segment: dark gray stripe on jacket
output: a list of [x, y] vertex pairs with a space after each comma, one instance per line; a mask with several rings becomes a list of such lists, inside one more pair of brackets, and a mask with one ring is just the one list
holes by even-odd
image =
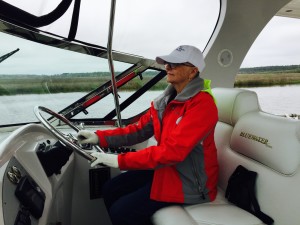
[[205, 186], [207, 180], [207, 176], [205, 173], [204, 162], [203, 147], [199, 142], [184, 161], [176, 165], [176, 168], [178, 172], [182, 182], [184, 195], [184, 202], [191, 204], [209, 202], [210, 200], [208, 194], [208, 190]]
[[153, 122], [151, 119], [141, 130], [139, 130], [136, 132], [124, 135], [108, 136], [105, 137], [109, 147], [129, 146], [145, 141], [152, 137], [154, 135]]

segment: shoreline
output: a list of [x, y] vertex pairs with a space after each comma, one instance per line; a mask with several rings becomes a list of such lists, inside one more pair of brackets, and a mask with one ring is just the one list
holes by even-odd
[[300, 73], [256, 73], [254, 74], [238, 74], [235, 79], [234, 87], [261, 87], [276, 86], [293, 85], [300, 84]]
[[[74, 92], [89, 92], [99, 87], [100, 85], [110, 81], [110, 76], [61, 76], [57, 75], [53, 76], [38, 75], [34, 76], [8, 75], [0, 75], [0, 96], [8, 95], [29, 94], [67, 93]], [[265, 87], [276, 86], [295, 85], [300, 84], [300, 73], [255, 73], [253, 74], [247, 73], [239, 74], [235, 77], [234, 87], [238, 88], [243, 87]], [[140, 88], [153, 78], [153, 76], [143, 76], [142, 80], [137, 77], [118, 89], [121, 91], [133, 91]], [[149, 90], [164, 90], [168, 84], [164, 78]]]

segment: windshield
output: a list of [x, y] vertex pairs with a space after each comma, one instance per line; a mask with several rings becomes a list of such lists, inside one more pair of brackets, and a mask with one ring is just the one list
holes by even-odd
[[[107, 59], [48, 46], [19, 38], [0, 32], [0, 43], [2, 43], [0, 50], [0, 107], [1, 115], [6, 115], [0, 118], [0, 125], [34, 122], [38, 121], [33, 114], [34, 106], [41, 105], [58, 112], [107, 82], [111, 80]], [[195, 45], [203, 51], [214, 30], [219, 16], [220, 4], [218, 0], [203, 1], [191, 0], [182, 0], [175, 3], [171, 0], [163, 1], [154, 0], [146, 7], [136, 0], [117, 1], [113, 41], [113, 49], [125, 53], [139, 56], [153, 60], [158, 55], [167, 54], [180, 44], [188, 44]], [[106, 46], [107, 42], [109, 23], [110, 1], [91, 1], [81, 1], [77, 30], [74, 39], [82, 43], [86, 43], [96, 46]], [[35, 0], [27, 1], [5, 0], [9, 4], [37, 17], [44, 16], [55, 10], [62, 1], [58, 0], [49, 1]], [[73, 2], [61, 17], [47, 25], [37, 28], [43, 31], [63, 38], [69, 38], [74, 6]], [[123, 118], [128, 118], [147, 109], [151, 100], [161, 93], [166, 84], [163, 79], [152, 89], [121, 112]], [[133, 93], [159, 73], [159, 71], [145, 68], [142, 76], [137, 76], [119, 90], [120, 103], [124, 102]], [[88, 113], [79, 113], [73, 118], [102, 118], [115, 109], [112, 93], [108, 95], [88, 109]], [[134, 65], [133, 64], [114, 61], [116, 76]], [[3, 57], [17, 49], [20, 49], [8, 57]]]
[[[137, 0], [116, 1], [113, 43], [113, 49], [120, 51], [153, 59], [159, 53], [168, 52], [174, 49], [174, 46], [178, 46], [184, 44], [194, 45], [203, 50], [215, 27], [219, 15], [220, 5], [219, 0], [167, 0], [163, 1], [157, 0], [152, 0], [146, 5]], [[111, 0], [90, 0], [88, 1], [81, 1], [79, 11], [77, 32], [74, 39], [88, 43], [106, 47], [109, 29], [109, 21]], [[25, 1], [11, 0], [4, 1], [34, 16], [34, 18], [29, 17], [27, 23], [38, 26], [38, 29], [69, 39], [73, 12], [74, 8], [73, 1], [70, 6], [65, 8], [66, 12], [59, 17], [51, 17], [47, 20], [42, 18], [56, 9], [60, 4], [68, 1], [58, 0], [53, 0], [49, 1], [41, 0], [29, 0]], [[17, 17], [13, 19], [18, 19], [22, 23], [22, 17]]]

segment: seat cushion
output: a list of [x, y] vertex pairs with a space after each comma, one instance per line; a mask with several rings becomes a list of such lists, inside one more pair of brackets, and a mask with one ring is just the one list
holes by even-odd
[[189, 206], [182, 207], [180, 206], [172, 206], [164, 208], [156, 212], [152, 218], [155, 225], [263, 225], [264, 223], [259, 219], [253, 215], [244, 210], [239, 208], [234, 205], [230, 204], [214, 204], [206, 203], [204, 204], [200, 204]]
[[193, 218], [185, 211], [183, 207], [179, 206], [168, 206], [170, 207], [163, 208], [159, 210], [153, 215], [152, 220], [153, 224], [156, 225], [195, 225], [197, 224]]
[[216, 200], [212, 202], [208, 203], [185, 206], [184, 207], [178, 206], [172, 206], [164, 208], [156, 212], [153, 216], [152, 220], [155, 225], [263, 225], [262, 221], [253, 215], [242, 209], [236, 206], [231, 204], [225, 199], [223, 190], [219, 190]]
[[231, 204], [199, 204], [197, 205], [184, 207], [185, 211], [192, 217], [195, 222], [194, 224], [201, 225], [217, 225], [215, 224], [222, 225], [263, 225], [260, 219], [251, 214], [246, 211]]

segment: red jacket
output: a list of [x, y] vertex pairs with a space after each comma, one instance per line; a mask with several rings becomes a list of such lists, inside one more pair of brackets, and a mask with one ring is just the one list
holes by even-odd
[[141, 169], [155, 169], [151, 192], [151, 199], [159, 201], [185, 203], [191, 204], [211, 201], [215, 199], [217, 191], [218, 168], [217, 155], [214, 139], [214, 129], [218, 118], [217, 113], [217, 109], [212, 96], [204, 90], [204, 81], [199, 77], [197, 77], [185, 87], [186, 88], [167, 105], [171, 93], [175, 91], [172, 86], [168, 86], [164, 93], [152, 102], [149, 111], [141, 117], [138, 123], [130, 125], [124, 128], [117, 128], [113, 130], [96, 131], [102, 147], [110, 147], [129, 146], [146, 140], [154, 135], [157, 142], [157, 146], [151, 146], [138, 151], [118, 155], [118, 161], [120, 169], [124, 170]]

